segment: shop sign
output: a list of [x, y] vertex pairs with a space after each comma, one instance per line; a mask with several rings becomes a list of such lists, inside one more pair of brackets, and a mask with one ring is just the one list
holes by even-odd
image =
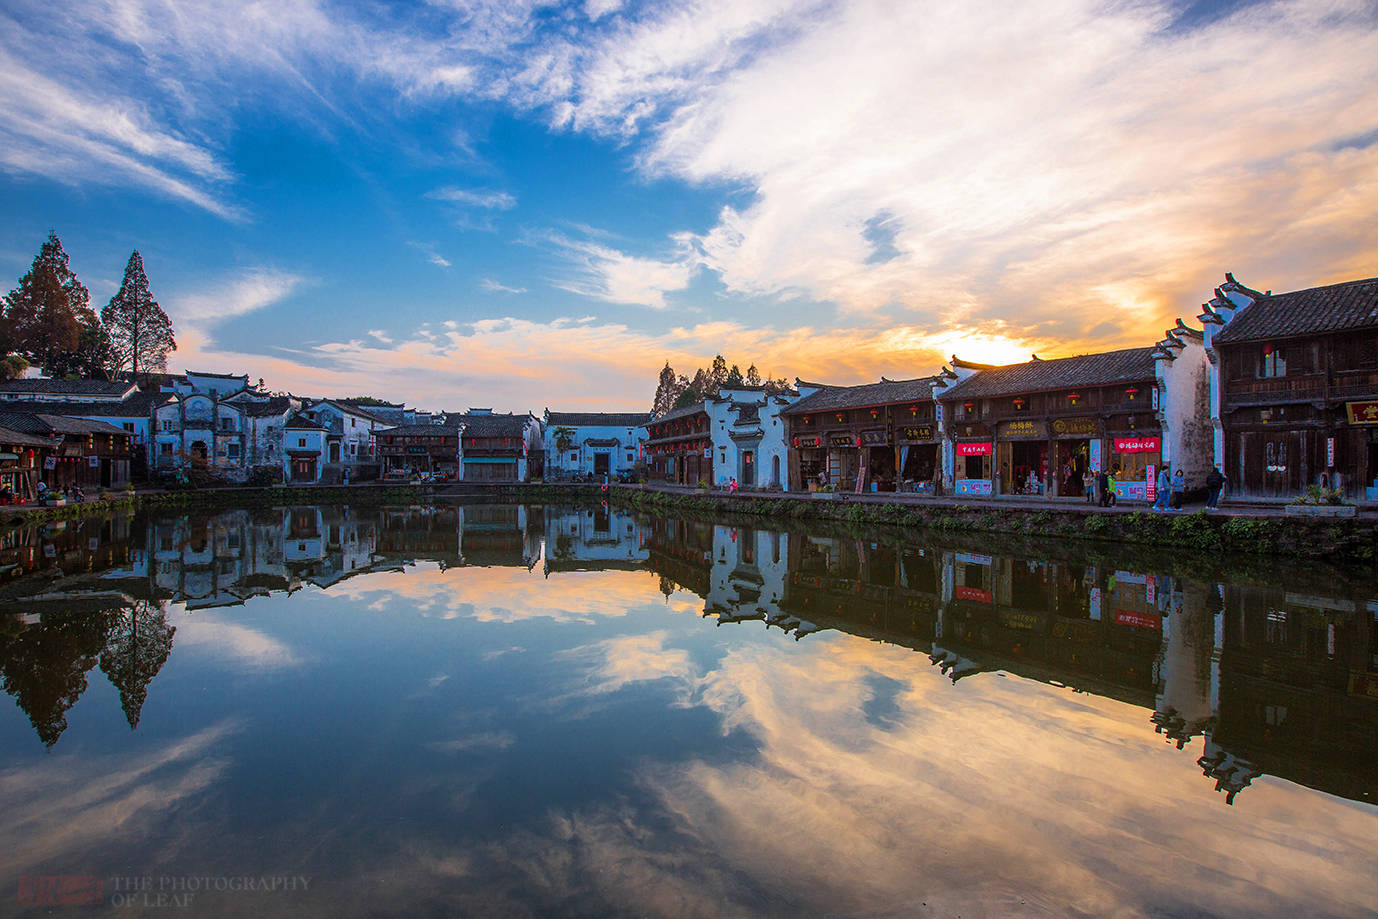
[[1332, 469], [1335, 465], [1335, 438], [1329, 437], [1326, 441], [1326, 466]]
[[1350, 671], [1347, 690], [1349, 695], [1378, 700], [1378, 675], [1354, 671]]
[[1044, 623], [1042, 617], [1035, 614], [1006, 612], [1001, 614], [1001, 620], [1006, 627], [1015, 629], [1032, 630], [1040, 630]]
[[1123, 481], [1117, 480], [1115, 486], [1115, 493], [1118, 498], [1128, 500], [1148, 500], [1147, 482], [1137, 481]]
[[954, 563], [961, 564], [979, 565], [988, 567], [993, 565], [993, 558], [987, 555], [958, 552], [954, 554]]
[[1161, 617], [1154, 615], [1125, 610], [1115, 610], [1112, 620], [1115, 624], [1157, 631], [1161, 629]]
[[98, 455], [93, 455], [88, 457], [88, 466], [92, 468], [98, 468], [100, 465], [100, 459]]
[[834, 447], [853, 447], [857, 445], [855, 438], [851, 435], [835, 434], [830, 437], [830, 445]]
[[958, 495], [981, 495], [988, 496], [992, 494], [992, 480], [968, 479], [958, 479], [955, 484], [955, 490]]
[[1152, 464], [1148, 464], [1145, 468], [1145, 496], [1147, 501], [1154, 501], [1156, 498], [1156, 466]]
[[1000, 436], [1007, 439], [1020, 438], [1046, 438], [1046, 428], [1042, 422], [1030, 420], [1015, 420], [1003, 423], [1000, 428]]
[[991, 591], [962, 586], [956, 586], [955, 591], [956, 599], [991, 604], [993, 599]]
[[1346, 402], [1346, 408], [1350, 424], [1378, 424], [1378, 401], [1361, 401], [1359, 402]]
[[957, 456], [980, 456], [992, 454], [992, 442], [975, 442], [973, 443], [959, 443], [955, 444], [955, 451]]
[[1102, 441], [1098, 438], [1090, 441], [1090, 468], [1093, 473], [1100, 473], [1102, 470]]
[[1161, 446], [1160, 437], [1132, 437], [1126, 438], [1116, 437], [1114, 441], [1114, 453], [1135, 453], [1158, 452]]
[[712, 450], [711, 446], [704, 448], [703, 453], [703, 458], [706, 459], [711, 460], [712, 456]]
[[886, 446], [889, 440], [885, 431], [867, 431], [861, 433], [861, 443], [865, 446]]
[[1096, 421], [1092, 418], [1070, 418], [1068, 419], [1058, 419], [1052, 422], [1052, 432], [1058, 436], [1095, 436], [1098, 432]]
[[821, 437], [816, 435], [810, 436], [800, 436], [794, 438], [794, 446], [797, 448], [818, 448], [821, 444]]
[[934, 429], [932, 425], [920, 425], [918, 426], [905, 426], [900, 429], [900, 439], [904, 441], [930, 441], [934, 439]]

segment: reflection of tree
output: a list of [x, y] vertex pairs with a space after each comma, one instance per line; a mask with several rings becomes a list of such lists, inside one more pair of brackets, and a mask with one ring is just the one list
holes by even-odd
[[96, 663], [115, 613], [109, 609], [83, 612], [69, 611], [44, 615], [41, 622], [0, 640], [0, 672], [5, 692], [15, 697], [17, 703], [28, 715], [41, 741], [49, 748], [55, 744], [67, 727], [66, 713], [83, 694], [87, 686], [87, 673]]
[[149, 684], [162, 668], [170, 653], [176, 628], [167, 623], [163, 603], [159, 601], [140, 600], [116, 612], [112, 619], [105, 647], [100, 656], [100, 667], [120, 695], [122, 705], [131, 729], [137, 728]]

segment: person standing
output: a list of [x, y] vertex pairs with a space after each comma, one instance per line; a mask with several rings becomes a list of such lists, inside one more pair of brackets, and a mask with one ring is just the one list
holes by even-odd
[[1088, 467], [1083, 476], [1083, 485], [1086, 503], [1097, 503], [1097, 490], [1100, 485], [1100, 473], [1094, 472]]
[[1210, 511], [1217, 508], [1226, 480], [1217, 463], [1207, 475], [1206, 482], [1208, 492], [1207, 507]]
[[1179, 467], [1172, 475], [1170, 490], [1170, 508], [1173, 510], [1181, 509], [1184, 496], [1185, 484], [1183, 470]]
[[1154, 502], [1152, 506], [1152, 510], [1168, 510], [1168, 504], [1170, 497], [1171, 478], [1167, 464], [1163, 464], [1159, 469], [1156, 479], [1156, 493]]
[[1117, 476], [1119, 475], [1119, 466], [1114, 466], [1111, 470], [1108, 476], [1106, 494], [1106, 506], [1114, 506], [1117, 504], [1116, 483]]

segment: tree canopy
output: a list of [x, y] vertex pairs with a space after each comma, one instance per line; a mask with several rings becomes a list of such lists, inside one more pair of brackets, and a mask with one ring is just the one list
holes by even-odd
[[4, 316], [9, 348], [31, 362], [41, 365], [50, 376], [105, 376], [107, 371], [108, 339], [89, 303], [89, 293], [70, 268], [69, 259], [55, 232], [43, 244], [30, 269], [4, 299]]
[[672, 410], [688, 406], [704, 400], [717, 397], [723, 387], [762, 386], [769, 393], [786, 392], [792, 388], [784, 378], [763, 378], [755, 364], [751, 364], [744, 375], [737, 364], [729, 365], [725, 357], [720, 354], [715, 356], [708, 369], [699, 368], [692, 379], [675, 373], [668, 360], [660, 373], [651, 411], [657, 418]]
[[128, 260], [121, 287], [102, 312], [101, 318], [107, 331], [110, 344], [110, 362], [113, 369], [120, 370], [128, 367], [132, 374], [166, 371], [168, 353], [176, 349], [171, 320], [152, 296], [140, 253], [136, 249]]

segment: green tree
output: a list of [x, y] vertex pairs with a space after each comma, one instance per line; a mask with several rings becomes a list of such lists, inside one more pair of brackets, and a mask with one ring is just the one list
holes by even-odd
[[89, 293], [71, 270], [68, 257], [55, 233], [51, 233], [29, 270], [5, 299], [4, 317], [9, 326], [14, 349], [31, 362], [39, 364], [51, 377], [85, 373], [93, 357], [99, 358], [101, 338], [99, 321], [89, 304]]
[[727, 363], [723, 355], [717, 354], [714, 359], [708, 372], [709, 382], [709, 390], [700, 394], [704, 397], [717, 396], [722, 386], [726, 383], [729, 372]]
[[659, 376], [658, 385], [653, 401], [652, 414], [658, 417], [663, 415], [672, 409], [677, 398], [683, 389], [682, 376], [677, 376], [667, 361]]
[[745, 378], [745, 383], [750, 386], [762, 386], [762, 378], [756, 365], [754, 363], [749, 366]]
[[740, 387], [744, 385], [745, 381], [743, 374], [738, 365], [733, 364], [727, 375], [723, 385], [730, 388]]
[[176, 349], [171, 320], [152, 296], [140, 253], [136, 249], [129, 258], [120, 288], [100, 315], [110, 340], [112, 366], [116, 371], [128, 367], [134, 377], [141, 372], [166, 371], [168, 353]]
[[574, 443], [575, 429], [565, 426], [561, 426], [554, 429], [554, 444], [557, 451], [562, 453], [568, 451], [573, 447]]
[[20, 378], [30, 365], [22, 356], [15, 354], [8, 354], [0, 358], [0, 380], [11, 380]]

